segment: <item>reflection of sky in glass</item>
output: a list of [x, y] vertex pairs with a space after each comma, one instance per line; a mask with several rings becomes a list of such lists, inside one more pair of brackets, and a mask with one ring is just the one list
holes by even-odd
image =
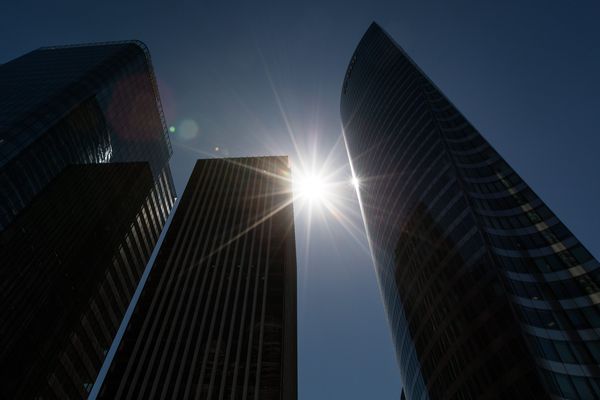
[[99, 158], [100, 162], [109, 162], [113, 154], [112, 147], [111, 143], [109, 141], [108, 145], [100, 149], [100, 147], [98, 150], [100, 154], [99, 153]]

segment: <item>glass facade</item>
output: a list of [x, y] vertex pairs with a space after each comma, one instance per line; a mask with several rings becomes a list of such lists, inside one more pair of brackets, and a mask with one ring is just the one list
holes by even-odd
[[395, 342], [405, 396], [410, 399], [441, 398], [545, 398], [588, 399], [600, 397], [600, 330], [600, 265], [529, 187], [388, 35], [376, 24], [372, 24], [361, 40], [351, 59], [342, 88], [341, 111], [346, 141], [354, 171], [360, 182], [359, 193], [378, 276]]
[[0, 66], [0, 187], [10, 188], [0, 192], [0, 229], [5, 228], [39, 191], [68, 164], [140, 161], [148, 161], [157, 182], [163, 180], [167, 185], [161, 189], [165, 198], [174, 197], [174, 189], [168, 163], [171, 151], [157, 88], [147, 48], [140, 42], [116, 43], [49, 47], [36, 50]]
[[86, 398], [99, 370], [175, 200], [175, 193], [168, 162], [171, 152], [151, 62], [146, 48], [140, 41], [41, 48], [0, 66], [0, 371], [0, 398], [13, 399], [22, 398], [65, 399]]
[[99, 399], [157, 398], [242, 399], [297, 399], [296, 344], [296, 263], [291, 183], [287, 157], [252, 157], [244, 158], [199, 160], [196, 164], [109, 370], [100, 390]]

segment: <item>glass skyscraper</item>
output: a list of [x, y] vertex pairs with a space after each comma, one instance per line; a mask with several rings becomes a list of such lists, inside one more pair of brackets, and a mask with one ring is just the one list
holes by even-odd
[[0, 371], [0, 398], [85, 398], [90, 390], [175, 200], [175, 194], [168, 162], [171, 152], [153, 71], [147, 48], [140, 42], [111, 43], [41, 48], [0, 66]]
[[341, 116], [353, 170], [360, 183], [358, 191], [376, 269], [395, 344], [404, 392], [407, 399], [479, 399], [483, 398], [522, 399], [600, 399], [600, 264], [392, 39], [374, 22], [361, 40], [350, 61], [342, 87]]
[[131, 41], [114, 43], [48, 47], [42, 48], [0, 65], [0, 187], [5, 188], [0, 194], [0, 229], [6, 226], [50, 180], [68, 164], [139, 161], [149, 162], [160, 193], [166, 199], [175, 197], [168, 161], [171, 151], [154, 74], [148, 50], [143, 43]]
[[291, 180], [287, 157], [251, 157], [239, 158], [198, 160], [193, 171], [107, 374], [100, 389], [99, 399], [170, 399], [181, 398], [220, 399], [293, 400], [297, 398], [296, 345], [296, 262]]

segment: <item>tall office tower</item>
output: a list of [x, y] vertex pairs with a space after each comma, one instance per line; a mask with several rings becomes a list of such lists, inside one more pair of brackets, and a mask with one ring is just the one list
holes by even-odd
[[[83, 398], [93, 383], [145, 265], [140, 259], [147, 258], [159, 233], [157, 227], [147, 226], [140, 218], [143, 212], [150, 214], [150, 207], [144, 202], [155, 188], [148, 163], [124, 164], [71, 165], [62, 171], [0, 235], [1, 289], [0, 365], [2, 369], [0, 391], [4, 398]], [[139, 236], [123, 241], [127, 234], [139, 232]], [[135, 221], [137, 225], [134, 231], [129, 226]]]
[[168, 163], [170, 149], [153, 72], [147, 49], [139, 41], [90, 45], [42, 48], [0, 66], [0, 398], [85, 398], [92, 385], [174, 202], [175, 195]]
[[161, 197], [158, 205], [163, 213], [168, 213], [166, 205], [173, 202], [174, 190], [168, 164], [171, 150], [148, 49], [140, 42], [130, 42], [66, 46], [40, 48], [0, 66], [0, 188], [0, 230], [6, 227], [40, 190], [68, 164], [141, 161], [149, 162]]
[[291, 185], [287, 157], [254, 157], [242, 158], [198, 160], [184, 193], [98, 396], [107, 399], [143, 398], [252, 399], [293, 399], [297, 398], [296, 347], [296, 265]]
[[600, 397], [600, 287], [600, 265], [538, 197], [389, 36], [377, 24], [372, 24], [358, 45], [347, 70], [341, 97], [341, 114], [353, 170], [360, 182], [358, 191], [369, 240], [396, 347], [404, 393], [407, 399], [469, 399], [492, 398], [512, 399], [577, 398], [588, 399]]

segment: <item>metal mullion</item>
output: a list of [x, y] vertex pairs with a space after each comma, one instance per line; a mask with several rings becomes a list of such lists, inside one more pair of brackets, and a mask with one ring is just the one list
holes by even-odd
[[84, 366], [85, 371], [87, 374], [86, 378], [94, 379], [98, 372], [95, 369], [95, 364], [91, 357], [92, 353], [90, 348], [84, 344], [81, 338], [83, 335], [75, 333], [71, 337], [68, 346], [73, 347], [75, 356], [79, 359], [80, 364]]
[[89, 321], [90, 317], [88, 311], [83, 317], [80, 325], [82, 328], [86, 338], [88, 339], [94, 351], [96, 356], [101, 360], [103, 360], [105, 356], [103, 347], [100, 343], [95, 331], [92, 328]]
[[[104, 287], [106, 287], [106, 283], [108, 283], [108, 287], [112, 296], [116, 301], [120, 312], [123, 313], [127, 306], [125, 301], [122, 296], [122, 292], [115, 281], [115, 280], [109, 269], [105, 274]], [[118, 319], [120, 323], [120, 318], [118, 318]]]
[[[213, 270], [210, 283], [208, 288], [208, 292], [204, 304], [203, 312], [199, 313], [197, 312], [200, 307], [200, 300], [196, 304], [196, 312], [193, 316], [202, 315], [199, 330], [199, 335], [194, 345], [194, 349], [192, 352], [192, 358], [191, 362], [192, 366], [196, 364], [196, 359], [199, 353], [198, 346], [201, 340], [202, 334], [206, 320], [206, 316], [215, 284], [216, 277], [220, 271], [215, 268], [209, 268]], [[190, 389], [191, 381], [189, 374], [193, 374], [193, 367], [188, 371], [188, 376], [183, 398], [189, 398], [188, 394]], [[174, 393], [178, 392], [184, 369], [178, 369], [178, 373], [175, 384]], [[186, 342], [186, 347], [184, 350], [184, 356], [185, 356], [191, 343], [192, 337], [190, 334]], [[202, 299], [201, 295], [198, 300]], [[208, 275], [209, 271], [205, 274]]]
[[[253, 229], [246, 233], [244, 241], [245, 249], [251, 235], [252, 237], [252, 244], [249, 249], [248, 262], [248, 268], [242, 310], [240, 315], [241, 321], [239, 333], [235, 360], [234, 373], [231, 385], [232, 389], [231, 394], [231, 399], [235, 399], [237, 384], [236, 385], [239, 368], [240, 368], [239, 364], [244, 336], [244, 330], [246, 319], [246, 311], [248, 303], [248, 296], [252, 274], [252, 258], [254, 254], [254, 237], [256, 233], [254, 229]], [[250, 196], [251, 200], [251, 205], [249, 208], [249, 213], [248, 224], [252, 216], [250, 213], [253, 211], [254, 207], [258, 202], [258, 196]], [[257, 173], [253, 170], [251, 188], [255, 188], [257, 185]], [[256, 283], [255, 285], [255, 291], [256, 289]]]
[[130, 281], [129, 282], [127, 278], [126, 273], [127, 272], [122, 270], [117, 262], [116, 256], [111, 259], [109, 272], [114, 273], [117, 278], [116, 282], [117, 280], [120, 284], [119, 287], [121, 288], [122, 292], [125, 296], [125, 304], [126, 302], [125, 309], [126, 309], [130, 301], [132, 295], [135, 289], [135, 285], [132, 285]]
[[[222, 398], [222, 387], [227, 378], [227, 369], [231, 338], [232, 336], [235, 318], [235, 312], [237, 309], [237, 304], [242, 273], [241, 268], [236, 267], [238, 259], [237, 255], [240, 244], [240, 234], [245, 238], [244, 232], [245, 226], [243, 218], [245, 213], [240, 209], [243, 205], [241, 196], [246, 193], [244, 185], [241, 192], [233, 193], [233, 200], [238, 200], [234, 209], [234, 218], [231, 225], [237, 224], [235, 231], [231, 229], [229, 234], [236, 238], [232, 251], [228, 251], [227, 254], [230, 258], [233, 270], [231, 277], [232, 281], [236, 275], [235, 272], [239, 269], [237, 276], [237, 281], [231, 314], [229, 321], [229, 330], [224, 357], [221, 382], [219, 386], [219, 398]], [[227, 319], [226, 314], [228, 304], [230, 296], [228, 289], [227, 298], [227, 302], [224, 309], [224, 314], [218, 336], [217, 352], [220, 349], [222, 340], [224, 326]], [[210, 398], [212, 393], [214, 380], [216, 375], [216, 367], [212, 370], [208, 396]], [[247, 175], [248, 168], [241, 168], [236, 177], [236, 181], [239, 181]]]
[[223, 396], [224, 386], [227, 380], [227, 370], [229, 363], [230, 351], [231, 347], [231, 343], [233, 335], [233, 331], [235, 324], [236, 314], [242, 278], [243, 273], [242, 269], [237, 261], [240, 259], [236, 258], [235, 264], [238, 264], [237, 267], [234, 264], [234, 271], [239, 269], [237, 276], [237, 280], [230, 321], [229, 322], [229, 331], [226, 342], [226, 348], [224, 356], [224, 361], [223, 365], [221, 383], [220, 381], [218, 398], [222, 400]]
[[[227, 308], [229, 304], [231, 287], [233, 279], [236, 269], [234, 266], [229, 268], [233, 270], [228, 274], [229, 280], [228, 278], [227, 288], [225, 296], [223, 308], [223, 312], [221, 316], [221, 320], [217, 337], [217, 343], [214, 354], [213, 363], [213, 367], [211, 373], [211, 377], [209, 383], [207, 399], [211, 397], [213, 383], [216, 370], [216, 366], [219, 354], [222, 333], [224, 328], [225, 322], [228, 318], [225, 318]], [[202, 386], [199, 384], [196, 390], [196, 394], [198, 394]], [[205, 358], [208, 358], [209, 352], [205, 353]], [[202, 376], [201, 374], [199, 382], [202, 382]], [[215, 316], [217, 310], [215, 307]]]
[[[139, 373], [139, 369], [135, 371], [134, 376], [131, 382], [127, 380], [135, 365], [130, 361], [136, 359], [136, 358], [142, 344], [146, 342], [143, 338], [144, 334], [147, 330], [155, 307], [157, 307], [156, 303], [160, 300], [158, 296], [153, 296], [151, 304], [148, 310], [141, 329], [136, 341], [133, 351], [116, 394], [116, 397], [121, 397], [123, 392], [127, 386], [130, 389], [126, 397], [131, 397], [135, 382]], [[178, 229], [177, 234], [173, 248], [176, 248], [184, 235], [185, 229]], [[187, 227], [189, 219], [189, 215], [192, 211], [192, 207], [189, 207], [185, 212], [183, 219], [183, 227]], [[155, 293], [160, 293], [161, 289], [167, 283], [162, 275], [160, 281]], [[171, 251], [165, 265], [165, 269], [169, 265], [171, 260], [175, 257], [175, 252]], [[196, 187], [190, 200], [195, 199], [200, 188]], [[143, 361], [143, 357], [141, 362], [136, 363], [136, 366], [140, 366]], [[148, 216], [151, 225], [154, 226], [150, 216]], [[145, 206], [150, 204], [147, 197]], [[148, 332], [148, 336], [152, 334], [152, 332]], [[148, 205], [147, 209], [152, 209]], [[147, 350], [144, 348], [143, 353]]]
[[[203, 313], [198, 313], [201, 306], [202, 295], [199, 296], [196, 303], [193, 320], [191, 325], [195, 326], [198, 315], [202, 316], [199, 329], [199, 335], [194, 345], [194, 349], [191, 362], [192, 366], [190, 370], [193, 375], [193, 366], [195, 365], [198, 354], [196, 350], [201, 341], [211, 298], [217, 273], [221, 271], [214, 271], [212, 277], [205, 303], [204, 304]], [[201, 252], [200, 246], [196, 246], [194, 250], [194, 255], [192, 259], [198, 266], [199, 270], [205, 262], [204, 256], [211, 243], [204, 241], [204, 245]], [[218, 217], [214, 212], [209, 214], [211, 219], [208, 224], [204, 224], [199, 237], [203, 237], [218, 222]], [[182, 377], [183, 369], [179, 368], [175, 384], [173, 398], [178, 393]], [[205, 210], [211, 211], [214, 203], [217, 192], [212, 190], [210, 200], [206, 205]], [[192, 335], [188, 335], [183, 353], [185, 358], [193, 339]], [[185, 389], [185, 397], [187, 397], [190, 389], [189, 385], [191, 381], [189, 375]], [[204, 268], [205, 272], [205, 276], [204, 281], [213, 267]], [[218, 176], [218, 166], [215, 166], [215, 171], [212, 172], [214, 178]], [[174, 360], [172, 360], [168, 370], [173, 370], [173, 364]], [[195, 261], [199, 252], [200, 258], [200, 262]], [[166, 395], [164, 387], [161, 399]], [[201, 291], [201, 293], [204, 289], [204, 282]], [[196, 182], [197, 186], [203, 186]], [[205, 261], [211, 261], [210, 259]]]
[[102, 306], [102, 310], [106, 312], [100, 314], [104, 317], [109, 317], [104, 319], [113, 324], [109, 327], [112, 329], [108, 332], [115, 332], [120, 324], [120, 320], [118, 319], [114, 309], [108, 296], [105, 284], [100, 287], [98, 292], [99, 296], [98, 299]]
[[[215, 321], [217, 315], [216, 311], [221, 295], [226, 274], [226, 268], [217, 268], [216, 263], [215, 264], [216, 273], [214, 274], [220, 273], [220, 279], [212, 307], [213, 312], [211, 317], [209, 329], [204, 345], [204, 353], [202, 357], [202, 362], [199, 376], [197, 381], [196, 396], [202, 385], [202, 379], [205, 367], [207, 357], [208, 357], [210, 346], [210, 341], [214, 327]], [[194, 356], [192, 366], [188, 374], [188, 381], [184, 398], [188, 398], [188, 395], [194, 380], [193, 378], [195, 369], [195, 364], [197, 361], [197, 354], [198, 356], [197, 346], [200, 342], [200, 340], [196, 340], [196, 347]], [[207, 300], [207, 307], [210, 302]]]
[[[164, 385], [159, 398], [164, 399], [167, 395], [167, 391], [175, 363], [177, 357], [172, 356], [167, 370], [167, 374], [164, 380]], [[196, 287], [198, 278], [201, 274], [203, 276], [202, 281], [198, 290], [200, 294], [197, 298], [201, 299], [207, 280], [209, 273], [206, 269], [197, 268], [197, 273], [194, 278], [193, 287]], [[183, 336], [184, 330], [180, 328], [174, 350], [172, 354], [176, 355], [179, 351], [179, 350]], [[188, 339], [186, 340], [186, 344], [189, 344], [191, 337], [190, 333], [195, 325], [198, 314], [199, 313], [195, 312], [190, 323], [190, 331], [187, 331], [188, 335]], [[186, 321], [189, 317], [189, 312], [193, 303], [192, 303], [191, 298], [188, 302], [183, 318]], [[178, 381], [176, 379], [175, 386], [171, 398], [177, 398]], [[188, 347], [186, 346], [183, 350], [183, 357], [187, 353]], [[180, 366], [184, 364], [184, 362], [179, 364]]]
[[[237, 317], [236, 313], [238, 306], [238, 302], [242, 277], [244, 273], [243, 266], [243, 258], [247, 248], [248, 234], [245, 232], [247, 223], [246, 222], [250, 217], [250, 209], [246, 208], [245, 210], [242, 210], [239, 226], [240, 234], [243, 234], [242, 245], [239, 247], [239, 241], [237, 241], [234, 253], [234, 257], [238, 266], [239, 271], [234, 302], [234, 304], [230, 321], [230, 330], [228, 335], [222, 377], [218, 398], [222, 399], [224, 395], [225, 386], [227, 382], [227, 371], [229, 364], [229, 360], [235, 324]], [[246, 181], [250, 176], [251, 168], [245, 168], [242, 172], [242, 176]], [[244, 302], [247, 295], [249, 278], [248, 280], [247, 278], [245, 287]], [[239, 316], [243, 323], [244, 317], [244, 312]], [[238, 254], [238, 248], [241, 247], [240, 252], [242, 254]], [[240, 207], [243, 207], [244, 203], [240, 203]]]
[[160, 215], [160, 212], [158, 206], [158, 202], [156, 194], [156, 189], [153, 187], [149, 192], [147, 197], [150, 211], [149, 215], [151, 220], [155, 227], [157, 233], [157, 237], [160, 236], [163, 227], [160, 222], [165, 221], [164, 217]]
[[[191, 265], [195, 265], [199, 273], [204, 271], [204, 274], [200, 290], [200, 295], [196, 301], [192, 320], [190, 326], [193, 328], [196, 324], [197, 316], [202, 315], [199, 332], [201, 336], [214, 285], [214, 281], [218, 271], [213, 272], [209, 289], [204, 306], [204, 312], [199, 314], [199, 309], [202, 301], [202, 297], [207, 279], [211, 269], [203, 267], [202, 258], [209, 244], [206, 240], [201, 252], [199, 245], [194, 247], [194, 252], [190, 261]], [[213, 227], [217, 218], [216, 213], [210, 213], [210, 222], [206, 224], [202, 224], [202, 228], [198, 236], [200, 239]], [[176, 377], [175, 385], [172, 396], [175, 397], [179, 390], [183, 369], [180, 368]], [[216, 193], [213, 191], [209, 199], [205, 199], [204, 207], [200, 210], [211, 210], [211, 207], [215, 200]], [[184, 359], [188, 352], [192, 339], [192, 335], [188, 334], [183, 352]], [[173, 357], [169, 364], [166, 381], [168, 381], [173, 371], [175, 359]], [[177, 353], [181, 344], [182, 336], [182, 332], [180, 332], [177, 341], [175, 350]], [[185, 312], [184, 319], [186, 319], [192, 304], [190, 300]], [[160, 397], [163, 398], [167, 395], [166, 391], [169, 386], [164, 386]], [[211, 177], [216, 179], [218, 170], [215, 166], [215, 171], [211, 171]], [[200, 182], [190, 182], [190, 184], [195, 184], [199, 187], [205, 185], [200, 185]], [[198, 256], [200, 252], [200, 262], [195, 261]], [[196, 363], [193, 359], [191, 363]], [[195, 223], [199, 226], [201, 224]]]
[[[138, 364], [142, 365], [149, 351], [151, 352], [150, 359], [147, 364], [152, 367], [155, 358], [159, 351], [158, 344], [167, 325], [161, 316], [165, 315], [164, 309], [167, 308], [167, 314], [177, 296], [168, 296], [173, 290], [173, 282], [176, 274], [169, 274], [167, 279], [164, 274], [161, 277], [161, 287], [157, 289], [156, 293], [162, 293], [162, 296], [154, 296], [153, 300], [160, 301], [154, 313], [154, 321], [150, 330], [148, 340], [144, 347], [141, 360]], [[196, 230], [196, 225], [192, 224], [195, 218], [185, 218], [183, 224], [182, 229], [178, 230], [183, 234], [177, 236], [176, 242], [173, 246], [173, 250], [165, 264], [165, 270], [172, 268], [174, 269], [181, 264], [180, 259], [183, 253], [182, 251], [176, 251], [188, 242], [189, 234], [192, 227]], [[186, 211], [186, 217], [189, 217], [191, 213], [195, 215], [200, 211], [202, 202], [196, 202], [198, 191], [196, 187], [190, 202], [190, 206]], [[149, 378], [153, 373], [147, 370], [140, 385], [140, 391], [137, 395], [143, 395]], [[130, 396], [135, 386], [135, 381], [139, 379], [139, 375], [142, 371], [142, 368], [137, 368], [133, 383], [131, 384], [128, 396]], [[177, 276], [176, 286], [178, 286], [183, 274], [179, 273]], [[151, 351], [147, 345], [154, 339], [155, 344]], [[156, 305], [153, 301], [153, 307], [148, 311], [148, 315], [152, 315], [152, 309]], [[188, 244], [185, 254], [188, 255], [190, 246]], [[147, 316], [145, 321], [150, 321]], [[170, 324], [172, 330], [173, 324]]]
[[[252, 342], [253, 336], [252, 331], [254, 322], [254, 318], [256, 307], [256, 297], [258, 290], [258, 286], [260, 274], [260, 268], [258, 264], [255, 270], [256, 277], [255, 275], [254, 289], [252, 293], [253, 297], [252, 302], [252, 310], [250, 316], [249, 331], [249, 335], [247, 339], [246, 362], [244, 371], [243, 392], [243, 399], [246, 399], [247, 393], [247, 387], [249, 376], [250, 361], [252, 356]], [[245, 338], [240, 338], [240, 341], [244, 339]], [[254, 246], [254, 240], [253, 243]]]
[[[185, 388], [184, 397], [188, 398], [191, 387], [193, 381], [193, 377], [199, 353], [198, 346], [201, 342], [211, 299], [208, 296], [202, 315], [202, 319], [199, 336], [195, 342], [192, 354], [191, 366], [188, 372], [188, 376], [187, 383]], [[222, 214], [214, 213], [215, 207], [222, 210], [222, 201], [223, 193], [218, 190], [212, 190], [212, 202], [208, 204], [206, 210], [209, 211], [212, 217], [210, 225], [208, 224], [209, 229], [223, 222]], [[212, 241], [206, 241], [203, 250], [200, 254], [200, 264], [209, 261], [215, 269], [220, 255], [218, 252], [217, 256], [217, 260], [211, 260], [211, 257], [206, 257], [206, 251], [211, 252], [217, 242], [213, 236]], [[233, 170], [226, 168], [230, 166], [228, 165], [224, 168], [216, 162], [214, 176], [221, 176], [221, 180], [217, 181], [220, 186], [228, 174], [233, 174]], [[223, 277], [221, 277], [217, 294], [214, 300], [215, 308], [219, 301], [223, 281]], [[215, 315], [214, 313], [210, 321], [211, 327], [209, 328], [208, 339], [211, 335], [212, 326], [214, 322]], [[206, 357], [206, 351], [203, 357], [203, 364]], [[222, 271], [215, 271], [214, 275]], [[210, 291], [212, 292], [213, 286], [211, 285]], [[202, 370], [199, 375], [202, 376]], [[181, 378], [178, 375], [178, 380]]]
[[[272, 222], [273, 218], [271, 216], [268, 220], [268, 235], [266, 257], [265, 264], [262, 305], [261, 310], [261, 321], [260, 328], [257, 367], [255, 385], [255, 399], [259, 399], [261, 367], [264, 330], [264, 323], [267, 304], [266, 304], [270, 259], [269, 260], [271, 244]], [[273, 195], [271, 194], [268, 198], [271, 211], [273, 208]], [[271, 189], [271, 193], [275, 192], [272, 184], [273, 182], [272, 178], [269, 181], [269, 189]]]
[[133, 241], [136, 243], [138, 250], [142, 256], [142, 260], [148, 260], [152, 252], [147, 243], [140, 236], [141, 232], [137, 224], [137, 214], [129, 225], [129, 229], [128, 234], [129, 232], [130, 237], [133, 237]]
[[159, 174], [154, 178], [154, 182], [153, 189], [155, 190], [157, 198], [158, 198], [158, 203], [160, 211], [161, 221], [165, 221], [168, 217], [169, 212], [167, 208], [165, 206], [163, 201], [160, 200], [164, 198], [164, 191], [162, 187], [162, 183], [160, 178], [160, 174]]
[[91, 305], [92, 312], [91, 316], [95, 319], [97, 324], [100, 328], [100, 331], [104, 334], [104, 338], [106, 342], [110, 343], [113, 338], [107, 326], [104, 318], [102, 318], [103, 314], [100, 312], [100, 308], [98, 306], [98, 302], [96, 297], [93, 298]]
[[[260, 227], [259, 250], [257, 256], [257, 262], [255, 288], [251, 316], [250, 330], [249, 334], [246, 364], [244, 378], [244, 391], [242, 399], [246, 400], [248, 394], [247, 389], [249, 378], [252, 355], [252, 347], [254, 328], [254, 323], [256, 312], [256, 307], [258, 291], [258, 286], [260, 274], [260, 267], [262, 252], [262, 246], [260, 246], [263, 242], [264, 238], [264, 223], [260, 223]], [[258, 195], [262, 195], [265, 179], [261, 177], [261, 184], [258, 190]], [[263, 201], [263, 213], [265, 208], [264, 200]], [[252, 247], [256, 245], [253, 240]], [[259, 214], [258, 214], [260, 218], [263, 214]], [[264, 199], [263, 195], [259, 198]], [[257, 237], [254, 234], [254, 239]]]
[[[200, 224], [194, 222], [198, 220], [197, 216], [202, 212], [204, 204], [206, 200], [196, 202], [196, 211], [190, 222], [187, 226], [185, 237], [189, 239], [182, 259], [182, 251], [178, 251], [177, 257], [174, 262], [175, 266], [180, 266], [178, 273], [172, 275], [178, 275], [174, 286], [171, 278], [169, 287], [171, 293], [185, 293], [185, 288], [190, 284], [190, 280], [187, 275], [188, 266], [195, 258], [190, 259], [190, 254], [196, 247], [191, 245], [197, 234]], [[162, 372], [167, 354], [166, 348], [171, 341], [175, 330], [176, 321], [180, 319], [182, 305], [185, 299], [183, 295], [178, 296], [165, 294], [164, 297], [169, 299], [169, 303], [166, 311], [162, 314], [171, 315], [176, 301], [177, 301], [176, 309], [173, 316], [171, 324], [162, 324], [156, 339], [158, 342], [163, 337], [166, 329], [168, 328], [168, 332], [165, 344], [156, 371], [155, 377], [159, 377]], [[150, 389], [150, 397], [154, 397], [157, 386], [159, 382], [155, 379]], [[148, 364], [153, 365], [158, 352], [154, 351]], [[144, 388], [151, 374], [147, 374], [144, 379], [142, 386]], [[200, 267], [196, 268], [196, 276], [198, 276], [198, 271]], [[193, 284], [190, 289], [193, 290]], [[184, 318], [182, 322], [186, 322]], [[164, 382], [168, 386], [168, 382]]]
[[[226, 208], [227, 212], [226, 216], [222, 214], [221, 222], [225, 229], [222, 229], [220, 239], [214, 242], [218, 247], [216, 255], [217, 259], [215, 263], [217, 265], [221, 264], [220, 258], [224, 256], [223, 269], [226, 269], [226, 261], [229, 255], [228, 249], [229, 245], [230, 237], [232, 233], [228, 227], [233, 206], [235, 206], [236, 192], [232, 187], [233, 185], [226, 179], [220, 181], [222, 190], [220, 192], [223, 197], [223, 201], [216, 205], [222, 210]], [[207, 339], [207, 346], [210, 346], [217, 317], [218, 303], [220, 299], [220, 287], [218, 296], [216, 300], [210, 327]], [[206, 364], [210, 353], [205, 351], [203, 359], [195, 395], [197, 398], [202, 386], [203, 379], [206, 371]], [[237, 165], [226, 162], [227, 169], [229, 169], [229, 175], [236, 180]], [[229, 302], [229, 293], [231, 285], [231, 278], [227, 286], [226, 296], [224, 300], [223, 311], [224, 313]], [[220, 337], [216, 340], [219, 344]], [[217, 355], [215, 348], [215, 360]], [[221, 245], [226, 242], [225, 246]], [[209, 393], [210, 391], [210, 383], [209, 385]]]

